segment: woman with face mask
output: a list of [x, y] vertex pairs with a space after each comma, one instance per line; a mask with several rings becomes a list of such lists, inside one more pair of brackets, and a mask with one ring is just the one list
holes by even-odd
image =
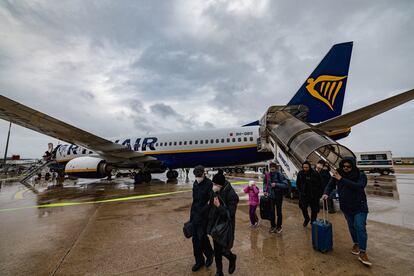
[[[278, 165], [274, 163], [270, 163], [269, 167], [270, 173], [266, 173], [263, 182], [263, 187], [264, 195], [268, 197], [271, 201], [270, 206], [271, 206], [270, 215], [271, 227], [269, 231], [271, 233], [282, 233], [282, 211], [283, 195], [284, 189], [288, 188], [287, 181], [283, 175], [278, 170]], [[276, 219], [275, 210], [277, 213], [277, 224]]]
[[207, 230], [209, 233], [219, 217], [226, 220], [229, 213], [232, 227], [232, 239], [228, 248], [225, 248], [213, 239], [215, 259], [217, 271], [216, 276], [221, 276], [223, 273], [222, 256], [226, 257], [229, 261], [229, 265], [228, 272], [231, 274], [236, 270], [236, 255], [231, 252], [231, 249], [233, 245], [235, 229], [235, 217], [239, 198], [231, 185], [222, 174], [216, 174], [213, 178], [212, 194], [210, 200], [210, 210], [208, 220], [208, 225]]
[[339, 197], [340, 208], [345, 216], [352, 239], [354, 244], [351, 250], [351, 253], [359, 256], [359, 261], [368, 266], [372, 265], [366, 252], [367, 248], [367, 238], [366, 223], [368, 212], [367, 197], [366, 199], [365, 188], [367, 184], [367, 178], [365, 174], [356, 167], [355, 159], [351, 157], [343, 159], [340, 163], [338, 168], [334, 173], [324, 192], [323, 199], [326, 200], [336, 186]]

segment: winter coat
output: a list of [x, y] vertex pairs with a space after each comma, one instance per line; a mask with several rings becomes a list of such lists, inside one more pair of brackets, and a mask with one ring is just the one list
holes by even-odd
[[325, 194], [330, 195], [333, 189], [337, 186], [337, 190], [339, 197], [340, 205], [340, 209], [346, 214], [353, 215], [359, 213], [368, 213], [368, 209], [367, 200], [365, 192], [365, 188], [367, 184], [367, 179], [366, 175], [357, 168], [355, 164], [355, 160], [352, 158], [345, 158], [340, 162], [340, 169], [345, 161], [353, 165], [352, 172], [349, 176], [344, 173], [341, 169], [338, 170], [342, 177], [339, 181], [333, 177], [331, 179], [328, 185], [325, 189]]
[[[266, 173], [264, 178], [263, 181], [263, 191], [269, 193], [269, 198], [274, 199], [275, 199], [279, 198], [283, 196], [283, 190], [288, 188], [287, 180], [285, 178], [279, 171], [272, 173], [273, 172], [267, 173]], [[274, 187], [271, 186], [271, 183], [276, 183], [276, 186]]]
[[325, 189], [329, 182], [331, 178], [331, 173], [330, 175], [329, 170], [323, 169], [319, 172], [319, 173], [321, 177], [323, 186], [324, 190]]
[[324, 188], [322, 182], [321, 176], [314, 170], [310, 169], [309, 173], [305, 173], [303, 170], [298, 173], [296, 183], [300, 201], [309, 202], [314, 202], [319, 200], [322, 196]]
[[249, 194], [249, 205], [253, 206], [257, 206], [259, 203], [259, 188], [254, 185], [252, 186], [247, 186], [244, 188], [244, 192]]
[[[210, 198], [208, 220], [207, 229], [207, 233], [209, 233], [216, 222], [218, 218], [221, 219], [227, 219], [227, 212], [229, 212], [232, 226], [233, 236], [234, 241], [235, 223], [235, 219], [237, 207], [239, 200], [239, 198], [237, 194], [234, 190], [230, 183], [226, 180], [225, 186], [221, 188], [221, 189], [217, 194], [213, 192], [210, 193]], [[218, 195], [220, 202], [219, 208], [214, 205], [214, 197]]]
[[194, 182], [192, 192], [193, 201], [191, 207], [190, 216], [190, 220], [193, 224], [198, 225], [206, 225], [208, 216], [208, 212], [209, 208], [208, 204], [210, 197], [213, 185], [211, 180], [206, 177], [200, 184], [196, 181]]

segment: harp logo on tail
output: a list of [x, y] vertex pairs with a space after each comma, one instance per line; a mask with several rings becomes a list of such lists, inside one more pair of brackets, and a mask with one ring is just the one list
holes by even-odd
[[335, 100], [343, 84], [343, 80], [348, 76], [338, 76], [322, 75], [318, 77], [317, 76], [316, 80], [312, 78], [308, 78], [306, 88], [309, 93], [314, 97], [319, 100], [325, 103], [332, 111], [334, 110], [333, 105], [334, 107]]

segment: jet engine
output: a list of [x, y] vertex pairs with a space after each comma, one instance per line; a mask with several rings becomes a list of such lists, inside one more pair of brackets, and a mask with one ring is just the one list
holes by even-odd
[[113, 168], [112, 166], [107, 164], [105, 160], [95, 157], [83, 156], [85, 157], [80, 157], [70, 160], [67, 164], [65, 168], [65, 172], [69, 175], [81, 178], [102, 178], [106, 177], [110, 175]]

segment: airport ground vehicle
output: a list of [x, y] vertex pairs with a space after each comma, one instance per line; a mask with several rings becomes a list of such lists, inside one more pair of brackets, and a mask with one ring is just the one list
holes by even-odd
[[392, 157], [391, 151], [374, 151], [370, 152], [355, 152], [357, 160], [357, 165], [360, 170], [370, 173], [379, 173], [382, 175], [387, 175], [395, 172]]

